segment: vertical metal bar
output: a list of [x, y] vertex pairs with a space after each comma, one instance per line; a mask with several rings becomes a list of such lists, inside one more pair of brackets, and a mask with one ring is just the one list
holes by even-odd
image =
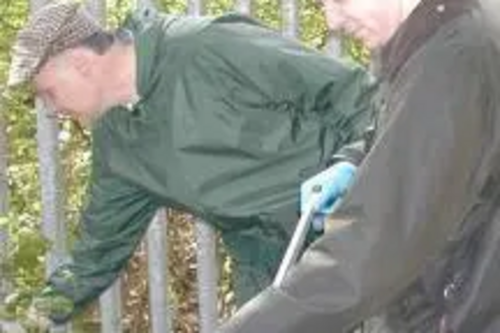
[[101, 319], [101, 332], [106, 333], [116, 333], [123, 332], [123, 329], [121, 320], [122, 316], [121, 285], [121, 281], [119, 278], [111, 287], [107, 289], [105, 293], [101, 295], [100, 299]]
[[[8, 201], [9, 191], [7, 175], [8, 169], [7, 171], [8, 165], [7, 161], [8, 157], [8, 143], [6, 118], [1, 104], [0, 107], [0, 216], [5, 216], [8, 212]], [[7, 296], [12, 290], [12, 277], [7, 275], [5, 272], [2, 272], [7, 259], [8, 242], [9, 242], [7, 230], [0, 227], [0, 308], [5, 306], [4, 301]], [[20, 325], [16, 323], [3, 322], [0, 318], [0, 332], [4, 331], [9, 332], [15, 332], [15, 328]]]
[[[47, 277], [61, 264], [67, 260], [66, 241], [66, 232], [62, 206], [62, 197], [63, 199], [60, 171], [58, 145], [58, 127], [55, 119], [47, 116], [48, 111], [44, 109], [41, 102], [37, 98], [36, 102], [37, 116], [37, 137], [42, 200], [42, 231], [44, 235], [53, 245], [47, 255], [46, 275]], [[54, 327], [50, 332], [66, 332], [65, 327]]]
[[235, 6], [235, 10], [243, 14], [250, 15], [252, 10], [252, 0], [237, 0]]
[[[217, 278], [216, 241], [215, 233], [212, 227], [200, 220], [196, 220], [197, 236], [197, 259], [198, 267], [197, 274], [200, 324], [200, 333], [212, 333], [216, 331], [218, 322], [217, 299]], [[204, 13], [203, 0], [188, 0], [188, 14], [199, 16]]]
[[[167, 224], [168, 222], [165, 209], [160, 209], [151, 223], [146, 236], [147, 240], [148, 266], [149, 296], [149, 300], [151, 320], [151, 333], [168, 333], [173, 332], [172, 317], [168, 301], [168, 261], [167, 263], [168, 253]], [[156, 1], [152, 0], [135, 0], [135, 8], [141, 10], [151, 8], [156, 8]]]
[[282, 13], [283, 23], [282, 30], [284, 35], [288, 37], [295, 38], [299, 37], [299, 24], [298, 5], [296, 0], [281, 0]]
[[199, 312], [200, 318], [200, 333], [212, 333], [216, 331], [218, 321], [217, 298], [217, 290], [218, 272], [216, 268], [218, 267], [216, 255], [216, 235], [212, 227], [203, 221], [197, 219], [196, 223], [197, 231], [197, 251], [198, 273], [197, 271], [199, 300], [200, 306]]
[[[9, 191], [7, 175], [7, 167], [8, 169], [7, 161], [8, 157], [7, 132], [6, 118], [1, 105], [0, 106], [0, 216], [5, 216], [8, 211], [8, 201]], [[11, 283], [10, 278], [6, 276], [6, 274], [1, 272], [3, 266], [6, 262], [7, 249], [8, 245], [8, 236], [7, 231], [0, 227], [0, 307], [2, 306], [5, 298], [10, 291], [11, 287]]]
[[188, 0], [188, 4], [187, 9], [189, 14], [191, 15], [200, 16], [198, 15], [203, 15], [204, 11], [205, 11], [204, 2], [203, 0]]
[[342, 54], [342, 44], [340, 35], [330, 34], [329, 39], [328, 37], [327, 43], [325, 49], [326, 53], [336, 57], [340, 57]]
[[42, 230], [45, 236], [51, 241], [53, 245], [48, 255], [46, 271], [47, 277], [66, 259], [66, 232], [63, 218], [62, 201], [62, 187], [60, 175], [60, 167], [58, 158], [59, 154], [57, 140], [58, 127], [56, 121], [52, 118], [47, 117], [48, 110], [45, 110], [41, 103], [37, 98], [36, 102], [37, 114], [37, 134], [40, 181], [41, 181], [42, 205]]
[[156, 0], [134, 0], [133, 4], [133, 8], [135, 8], [139, 10], [153, 8], [157, 8], [157, 5]]
[[[62, 203], [63, 194], [60, 173], [58, 142], [58, 128], [56, 119], [47, 117], [49, 111], [44, 108], [42, 103], [37, 99], [35, 103], [37, 114], [37, 146], [39, 162], [39, 169], [41, 186], [42, 208], [42, 232], [47, 239], [52, 242], [52, 247], [47, 254], [46, 267], [46, 276], [49, 276], [61, 263], [67, 259], [66, 242], [66, 234], [64, 217]], [[32, 12], [36, 11], [49, 2], [45, 0], [31, 0], [30, 4]], [[66, 332], [68, 327], [62, 326], [51, 328], [51, 332], [55, 333]]]
[[167, 260], [168, 256], [167, 249], [167, 220], [165, 210], [161, 209], [157, 214], [148, 230], [147, 237], [148, 268], [149, 284], [149, 289], [151, 320], [151, 333], [159, 333], [172, 332], [171, 313], [168, 304], [168, 293]]

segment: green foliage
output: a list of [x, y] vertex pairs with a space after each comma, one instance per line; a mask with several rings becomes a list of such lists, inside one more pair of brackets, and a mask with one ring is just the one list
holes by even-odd
[[326, 24], [324, 15], [320, 8], [317, 4], [317, 1], [311, 0], [301, 0], [300, 3], [299, 18], [302, 25], [301, 34], [301, 39], [313, 47], [319, 48], [323, 48], [326, 43], [326, 38], [328, 30]]
[[187, 1], [179, 0], [158, 0], [157, 2], [160, 9], [161, 10], [167, 13], [176, 14], [183, 13], [187, 11]]
[[121, 22], [123, 22], [127, 15], [132, 9], [132, 5], [131, 1], [127, 0], [109, 0], [106, 2], [107, 6], [106, 8], [107, 14], [107, 23], [111, 28], [119, 26]]
[[343, 48], [345, 55], [352, 59], [356, 62], [366, 66], [370, 63], [370, 53], [368, 49], [362, 44], [362, 42], [354, 38], [344, 37], [343, 40]]

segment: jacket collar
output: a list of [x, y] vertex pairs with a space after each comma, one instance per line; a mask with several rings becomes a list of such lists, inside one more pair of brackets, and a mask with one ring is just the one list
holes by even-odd
[[137, 64], [136, 75], [138, 96], [132, 104], [127, 107], [132, 110], [141, 105], [142, 102], [148, 99], [159, 77], [157, 69], [154, 67], [158, 65], [161, 54], [160, 48], [162, 44], [162, 31], [167, 29], [175, 19], [175, 16], [165, 15], [161, 16], [155, 11], [149, 8], [137, 11], [128, 16], [121, 29], [128, 30], [133, 36]]
[[392, 80], [403, 66], [414, 53], [419, 49], [444, 25], [455, 18], [460, 16], [472, 8], [477, 5], [478, 0], [422, 0], [409, 17], [399, 28], [394, 35], [384, 47], [379, 51], [379, 67], [377, 70], [381, 78], [387, 80]]

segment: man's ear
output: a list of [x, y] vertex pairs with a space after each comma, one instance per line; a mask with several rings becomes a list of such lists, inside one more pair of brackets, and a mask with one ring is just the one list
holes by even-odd
[[80, 47], [67, 50], [67, 55], [73, 67], [81, 74], [85, 77], [91, 76], [95, 68], [94, 68], [97, 64], [96, 60], [97, 54], [91, 50], [86, 48]]

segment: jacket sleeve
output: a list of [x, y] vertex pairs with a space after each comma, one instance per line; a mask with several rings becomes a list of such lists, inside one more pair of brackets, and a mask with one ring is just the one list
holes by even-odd
[[90, 185], [89, 202], [82, 214], [79, 239], [72, 251], [71, 263], [60, 267], [49, 277], [49, 286], [73, 301], [74, 307], [72, 313], [53, 319], [63, 323], [90, 302], [99, 296], [118, 276], [142, 238], [159, 205], [144, 191], [108, 173], [102, 164], [102, 156], [98, 156], [94, 147], [94, 161], [92, 181]]
[[354, 184], [337, 211], [332, 217], [336, 228], [322, 237], [309, 248], [296, 266], [292, 269], [279, 290], [270, 287], [248, 303], [220, 329], [224, 333], [253, 333], [262, 332], [285, 333], [313, 332], [318, 333], [345, 332], [367, 317], [377, 313], [414, 280], [427, 262], [441, 253], [448, 238], [456, 231], [464, 217], [478, 199], [479, 193], [492, 169], [495, 153], [498, 149], [498, 133], [494, 134], [494, 104], [485, 84], [486, 71], [481, 57], [482, 45], [468, 48], [457, 46], [450, 42], [449, 46], [435, 49], [428, 56], [434, 61], [420, 67], [410, 75], [390, 105], [392, 118], [377, 139], [360, 169]]

